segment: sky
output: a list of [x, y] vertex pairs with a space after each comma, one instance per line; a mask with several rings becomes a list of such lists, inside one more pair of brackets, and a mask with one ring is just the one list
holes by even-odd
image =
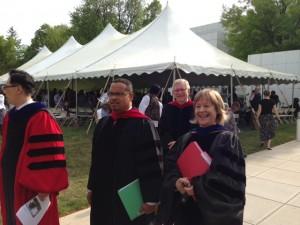
[[[0, 0], [0, 35], [6, 36], [9, 28], [13, 26], [17, 33], [23, 44], [29, 45], [34, 36], [34, 32], [39, 29], [42, 24], [46, 23], [52, 26], [62, 24], [70, 25], [70, 13], [74, 11], [82, 2], [82, 0]], [[207, 24], [220, 21], [223, 5], [227, 6], [231, 6], [232, 4], [237, 2], [237, 0], [169, 0], [168, 4], [172, 4], [173, 8], [181, 18], [184, 23], [191, 27], [193, 27]], [[166, 6], [167, 0], [160, 0], [163, 7]]]

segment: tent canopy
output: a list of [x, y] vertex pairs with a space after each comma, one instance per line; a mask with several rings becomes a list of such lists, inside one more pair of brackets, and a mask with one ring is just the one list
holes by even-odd
[[131, 76], [136, 75], [137, 77], [148, 74], [166, 74], [166, 72], [176, 68], [186, 75], [200, 79], [207, 79], [212, 76], [219, 77], [224, 81], [224, 77], [231, 77], [235, 76], [241, 79], [250, 80], [264, 79], [279, 80], [282, 82], [296, 81], [298, 76], [270, 70], [250, 64], [229, 55], [211, 45], [195, 34], [187, 27], [181, 23], [180, 19], [174, 12], [169, 3], [159, 16], [147, 26], [140, 30], [130, 35], [125, 35], [118, 32], [109, 24], [106, 27], [97, 37], [87, 44], [68, 55], [53, 61], [51, 65], [44, 62], [44, 68], [36, 66], [32, 73], [37, 81], [71, 79], [80, 79], [87, 78], [106, 77], [110, 74]]
[[117, 47], [109, 44], [103, 44], [96, 61], [90, 61], [89, 64], [75, 71], [69, 71], [57, 70], [53, 71], [47, 70], [42, 71], [38, 74], [40, 79], [44, 79], [46, 73], [48, 75], [47, 79], [51, 80], [62, 79], [80, 78], [103, 77], [107, 76], [111, 72], [117, 75], [136, 75], [156, 73], [161, 73], [166, 70], [171, 69], [175, 67], [187, 74], [192, 73], [199, 75], [234, 76], [249, 78], [287, 80], [291, 81], [296, 80], [296, 76], [294, 75], [273, 71], [250, 64], [231, 56], [212, 46], [195, 34], [178, 20], [170, 5], [167, 5], [159, 17], [146, 27], [135, 33], [124, 38], [126, 41], [122, 42], [117, 39]]
[[30, 74], [34, 74], [33, 75], [47, 68], [63, 59], [77, 51], [83, 46], [77, 42], [72, 35], [65, 43], [63, 46], [62, 46], [52, 54], [50, 55], [46, 58], [30, 67], [24, 70]]
[[[129, 36], [120, 33], [113, 28], [111, 24], [108, 24], [104, 30], [95, 38], [78, 51], [75, 53], [46, 69], [34, 75], [37, 80], [41, 80], [45, 79], [45, 74], [49, 74], [47, 79], [60, 79], [60, 74], [74, 74], [79, 70], [84, 68], [95, 62], [102, 57], [109, 53], [118, 48], [130, 40], [134, 35]], [[69, 77], [66, 79], [70, 79], [70, 75]]]

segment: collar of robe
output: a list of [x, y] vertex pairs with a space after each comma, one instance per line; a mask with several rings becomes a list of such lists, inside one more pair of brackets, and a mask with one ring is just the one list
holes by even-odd
[[223, 125], [218, 124], [214, 124], [216, 125], [212, 125], [207, 127], [202, 127], [198, 126], [197, 128], [193, 129], [193, 132], [195, 132], [199, 135], [201, 136], [205, 136], [211, 133], [226, 130]]
[[170, 102], [169, 104], [168, 102], [168, 104], [176, 107], [180, 109], [181, 109], [192, 106], [193, 105], [193, 101], [189, 99], [186, 103], [182, 104], [180, 104], [176, 101], [175, 100]]
[[112, 119], [115, 121], [119, 119], [135, 118], [139, 118], [148, 119], [148, 117], [141, 113], [138, 109], [134, 108], [133, 108], [129, 110], [124, 112], [118, 113], [113, 111], [111, 114]]

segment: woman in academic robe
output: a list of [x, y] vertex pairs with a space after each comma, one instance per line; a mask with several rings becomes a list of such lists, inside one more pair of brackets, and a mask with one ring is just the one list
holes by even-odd
[[173, 101], [170, 102], [163, 107], [163, 109], [158, 128], [161, 141], [163, 149], [165, 154], [170, 149], [171, 149], [174, 144], [179, 137], [187, 132], [191, 129], [192, 125], [190, 121], [193, 117], [193, 103], [189, 97], [190, 93], [190, 86], [188, 81], [184, 79], [178, 79], [174, 81], [172, 88]]
[[[161, 203], [159, 213], [159, 224], [170, 225], [243, 225], [243, 213], [245, 202], [245, 188], [246, 184], [245, 169], [245, 163], [241, 146], [238, 137], [231, 132], [226, 130], [223, 125], [226, 118], [223, 101], [220, 95], [217, 91], [210, 89], [204, 89], [196, 94], [194, 101], [194, 110], [195, 116], [194, 121], [197, 127], [179, 138], [170, 152], [169, 150], [165, 160], [165, 174], [161, 196]], [[183, 176], [177, 165], [177, 161], [188, 145], [193, 141], [197, 142], [201, 149], [209, 154], [212, 160], [208, 172], [201, 176], [196, 176], [189, 179]]]

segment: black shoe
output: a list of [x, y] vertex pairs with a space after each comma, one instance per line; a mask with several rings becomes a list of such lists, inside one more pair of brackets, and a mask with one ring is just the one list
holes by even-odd
[[267, 150], [272, 150], [272, 148], [271, 147], [267, 147]]

